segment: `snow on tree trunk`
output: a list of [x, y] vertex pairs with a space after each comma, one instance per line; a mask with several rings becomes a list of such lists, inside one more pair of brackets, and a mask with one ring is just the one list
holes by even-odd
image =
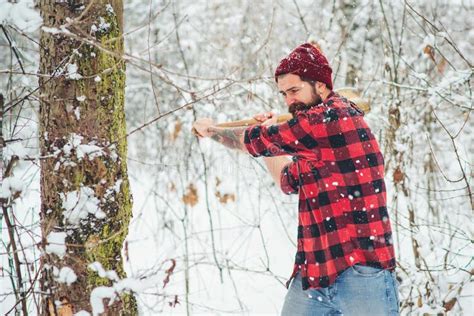
[[41, 0], [39, 5], [44, 24], [41, 31], [40, 73], [51, 74], [51, 77], [40, 77], [40, 92], [41, 174], [41, 219], [43, 252], [41, 277], [42, 305], [42, 314], [69, 315], [83, 310], [97, 314], [103, 307], [106, 314], [115, 315], [137, 313], [136, 301], [132, 295], [122, 293], [114, 299], [113, 282], [124, 277], [123, 260], [127, 260], [127, 252], [122, 259], [121, 252], [132, 213], [132, 200], [129, 188], [126, 160], [127, 153], [126, 130], [124, 107], [125, 63], [123, 59], [123, 3], [119, 0], [103, 1], [53, 1]]

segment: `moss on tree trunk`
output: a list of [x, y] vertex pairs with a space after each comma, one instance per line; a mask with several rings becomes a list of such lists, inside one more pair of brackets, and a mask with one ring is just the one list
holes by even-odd
[[[105, 270], [114, 270], [120, 278], [125, 277], [121, 252], [132, 213], [132, 202], [128, 180], [126, 160], [127, 154], [126, 129], [124, 108], [125, 64], [123, 58], [123, 5], [122, 1], [77, 1], [60, 3], [42, 0], [39, 4], [45, 27], [41, 33], [40, 72], [53, 75], [40, 78], [40, 117], [41, 151], [41, 206], [43, 246], [47, 245], [47, 237], [50, 232], [66, 232], [67, 253], [63, 258], [53, 253], [45, 253], [42, 258], [41, 287], [43, 291], [42, 314], [66, 314], [83, 310], [91, 312], [90, 299], [91, 291], [98, 286], [112, 286], [112, 281], [99, 275], [87, 266], [93, 262], [100, 262]], [[89, 214], [78, 222], [67, 218], [63, 203], [68, 192], [80, 198], [78, 194], [83, 188], [90, 188], [105, 218]], [[105, 307], [107, 315], [137, 314], [136, 302], [132, 295], [123, 294], [112, 306]], [[57, 281], [57, 269], [68, 266], [77, 274], [77, 280], [69, 285]], [[100, 150], [84, 155], [79, 144], [99, 146]], [[53, 302], [63, 302], [59, 306]]]

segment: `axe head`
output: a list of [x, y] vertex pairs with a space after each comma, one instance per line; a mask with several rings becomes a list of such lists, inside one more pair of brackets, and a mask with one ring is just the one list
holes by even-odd
[[360, 96], [360, 93], [356, 88], [347, 87], [345, 88], [336, 89], [335, 92], [342, 96], [351, 101], [364, 112], [367, 113], [370, 111], [370, 104], [369, 100], [365, 99]]

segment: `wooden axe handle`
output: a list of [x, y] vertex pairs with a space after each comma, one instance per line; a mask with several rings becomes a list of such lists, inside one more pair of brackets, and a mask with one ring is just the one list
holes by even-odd
[[[335, 92], [353, 102], [359, 108], [366, 113], [370, 111], [370, 105], [369, 101], [361, 98], [356, 90], [352, 88], [342, 88], [335, 90]], [[223, 127], [228, 128], [249, 126], [261, 123], [252, 118], [253, 119], [247, 119], [216, 124], [215, 127]], [[293, 116], [289, 113], [284, 113], [286, 114], [281, 114], [277, 116], [277, 122], [280, 123], [290, 120]], [[195, 135], [200, 136], [193, 127], [191, 132]]]
[[[252, 118], [253, 119], [247, 119], [235, 121], [221, 123], [214, 125], [214, 127], [227, 128], [242, 127], [249, 126], [257, 124], [261, 123], [260, 122]], [[291, 119], [292, 115], [289, 113], [284, 113], [286, 114], [281, 114], [277, 116], [277, 123], [282, 123]], [[192, 133], [197, 136], [200, 136], [194, 127], [193, 129], [192, 127]]]
[[[217, 127], [238, 127], [249, 126], [257, 124], [261, 123], [260, 122], [252, 118], [253, 119], [247, 119], [229, 122], [221, 123], [214, 125]], [[286, 114], [281, 114], [277, 116], [277, 122], [280, 123], [290, 120], [293, 116], [289, 113], [284, 113]]]

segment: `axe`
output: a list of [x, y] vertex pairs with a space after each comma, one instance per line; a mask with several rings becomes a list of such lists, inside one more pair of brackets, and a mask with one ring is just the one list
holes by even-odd
[[[367, 114], [370, 110], [370, 103], [367, 99], [363, 99], [355, 88], [341, 88], [335, 90], [336, 93], [352, 102], [360, 109]], [[236, 127], [241, 127], [254, 125], [260, 123], [260, 122], [252, 118], [251, 119], [247, 119], [235, 121], [220, 123], [215, 125], [215, 127], [229, 128]], [[277, 122], [280, 123], [290, 120], [292, 118], [292, 114], [288, 113], [284, 113], [277, 116]], [[197, 136], [199, 136], [196, 130], [192, 127], [192, 133]]]

